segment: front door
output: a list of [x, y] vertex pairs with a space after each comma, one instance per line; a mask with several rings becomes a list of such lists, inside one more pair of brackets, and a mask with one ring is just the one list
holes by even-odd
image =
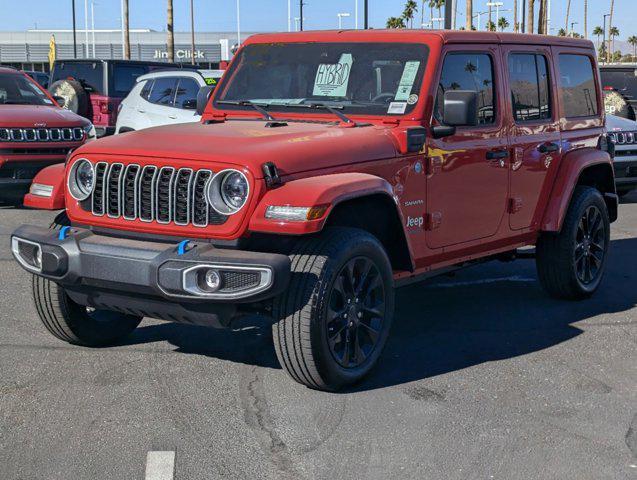
[[457, 127], [455, 134], [439, 139], [428, 138], [427, 151], [428, 160], [427, 193], [427, 245], [431, 248], [445, 247], [490, 237], [497, 233], [505, 215], [508, 190], [508, 171], [509, 159], [508, 142], [498, 94], [502, 87], [499, 47], [463, 47], [458, 49], [449, 48], [446, 53], [439, 79], [433, 124], [442, 123], [442, 109], [444, 92], [448, 90], [472, 90], [478, 93], [478, 126]]
[[503, 60], [506, 65], [505, 69], [508, 73], [508, 89], [511, 102], [509, 108], [513, 124], [511, 131], [512, 157], [511, 163], [509, 213], [509, 224], [511, 229], [518, 230], [531, 227], [540, 220], [536, 212], [542, 211], [542, 199], [548, 197], [550, 184], [546, 179], [553, 176], [557, 170], [561, 156], [561, 138], [557, 119], [554, 96], [551, 92], [551, 53], [549, 48], [543, 47], [528, 49], [521, 49], [517, 46], [503, 47]]

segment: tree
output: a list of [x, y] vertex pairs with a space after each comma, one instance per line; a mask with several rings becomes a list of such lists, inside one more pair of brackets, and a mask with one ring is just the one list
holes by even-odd
[[519, 31], [518, 12], [518, 0], [514, 0], [513, 7], [514, 16], [513, 19], [513, 28], [516, 33]]
[[465, 27], [468, 31], [473, 29], [472, 19], [473, 15], [473, 4], [472, 0], [466, 0], [466, 23]]
[[633, 35], [627, 39], [627, 40], [629, 44], [633, 47], [633, 60], [631, 61], [637, 61], [637, 36]]
[[123, 12], [124, 34], [124, 59], [130, 60], [130, 45], [129, 22], [129, 0], [123, 0]]
[[526, 32], [529, 33], [533, 33], [534, 29], [534, 14], [535, 0], [527, 0], [527, 25]]
[[587, 22], [588, 12], [588, 0], [584, 0], [584, 38], [588, 38], [588, 26]]
[[167, 5], [167, 54], [169, 62], [174, 62], [174, 33], [173, 4], [173, 0], [168, 0]]
[[436, 7], [438, 10], [438, 18], [442, 18], [441, 8], [445, 5], [445, 0], [437, 0], [436, 3]]
[[622, 58], [622, 54], [621, 51], [617, 50], [619, 51], [615, 51], [612, 56], [612, 61], [615, 62], [620, 62]]
[[570, 14], [571, 0], [568, 0], [567, 3], [566, 9], [565, 24], [565, 29], [568, 33], [569, 29], [569, 20]]
[[[611, 45], [610, 43], [611, 50], [611, 52], [614, 47], [614, 43], [615, 37], [620, 35], [619, 29], [615, 26], [614, 26], [609, 29], [609, 36], [611, 40]], [[613, 52], [613, 61], [615, 61], [614, 59], [616, 55], [617, 52]]]
[[567, 34], [564, 28], [560, 28], [557, 34], [557, 35], [561, 37], [565, 37]]
[[596, 36], [597, 38], [597, 47], [599, 50], [600, 36], [604, 35], [604, 31], [602, 27], [598, 26], [596, 26], [593, 30], [592, 34]]
[[547, 26], [547, 0], [540, 0], [539, 10], [538, 14], [537, 31], [538, 34], [546, 34]]
[[494, 32], [496, 31], [496, 24], [492, 21], [491, 20], [487, 22], [486, 27], [487, 31]]
[[414, 16], [418, 9], [418, 6], [415, 0], [407, 0], [404, 8], [403, 15], [404, 20], [409, 24], [409, 28], [413, 28], [413, 20]]
[[[609, 27], [609, 31], [612, 27], [614, 11], [614, 0], [611, 0], [610, 7]], [[610, 52], [612, 52], [611, 38], [610, 34], [608, 40], [607, 57], [607, 61], [610, 61]]]
[[404, 18], [400, 17], [389, 17], [386, 23], [386, 28], [391, 29], [399, 29], [404, 28], [406, 27]]
[[509, 23], [507, 19], [504, 17], [500, 17], [502, 18], [498, 19], [498, 26], [500, 30], [500, 31], [504, 31], [508, 26], [509, 28]]

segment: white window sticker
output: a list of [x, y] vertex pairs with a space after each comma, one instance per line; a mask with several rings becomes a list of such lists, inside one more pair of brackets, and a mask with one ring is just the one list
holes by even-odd
[[347, 89], [353, 62], [353, 58], [351, 54], [347, 53], [343, 53], [340, 58], [338, 63], [334, 64], [320, 64], [318, 67], [313, 91], [313, 95], [318, 96], [322, 96], [345, 97], [347, 93]]
[[408, 99], [410, 94], [417, 75], [420, 64], [420, 61], [409, 61], [405, 63], [403, 71], [395, 97], [395, 101], [396, 100], [404, 101]]
[[387, 113], [390, 114], [404, 114], [405, 110], [406, 110], [407, 104], [406, 102], [391, 102], [388, 109]]

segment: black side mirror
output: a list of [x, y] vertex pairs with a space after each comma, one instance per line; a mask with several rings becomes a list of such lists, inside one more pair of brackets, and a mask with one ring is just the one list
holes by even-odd
[[182, 109], [192, 110], [196, 110], [197, 108], [197, 99], [187, 99], [189, 100], [185, 100], [182, 104]]
[[214, 87], [206, 85], [206, 86], [201, 86], [197, 95], [196, 104], [196, 111], [198, 115], [202, 115], [213, 91]]
[[60, 96], [53, 96], [54, 100], [58, 103], [59, 106], [63, 108], [65, 104], [66, 103], [64, 98]]
[[477, 92], [466, 90], [450, 90], [445, 92], [444, 96], [443, 113], [443, 124], [449, 126], [474, 126], [478, 124]]

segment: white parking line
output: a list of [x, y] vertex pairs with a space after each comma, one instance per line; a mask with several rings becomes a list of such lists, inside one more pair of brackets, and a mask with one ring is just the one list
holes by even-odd
[[483, 279], [479, 279], [466, 281], [450, 282], [435, 284], [434, 283], [427, 285], [427, 288], [450, 288], [454, 287], [476, 285], [496, 283], [503, 282], [516, 282], [525, 283], [536, 282], [537, 278], [518, 276], [510, 276], [506, 277], [492, 278]]
[[145, 476], [145, 480], [173, 480], [174, 475], [175, 457], [175, 451], [149, 451], [147, 456]]

